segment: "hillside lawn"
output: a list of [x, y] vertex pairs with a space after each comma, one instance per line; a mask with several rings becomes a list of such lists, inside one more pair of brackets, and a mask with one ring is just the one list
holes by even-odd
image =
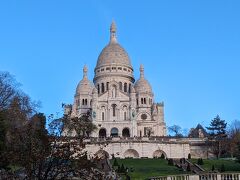
[[[203, 162], [204, 164], [200, 166], [203, 168], [207, 171], [211, 171], [212, 169], [213, 164], [215, 168], [215, 170], [219, 170], [219, 172], [223, 163], [225, 167], [225, 172], [240, 172], [240, 163], [237, 162], [233, 160], [221, 159], [215, 159], [207, 160], [203, 159]], [[192, 164], [193, 163], [197, 163], [197, 159], [191, 159]]]
[[[165, 176], [172, 175], [189, 174], [189, 172], [186, 172], [179, 169], [177, 167], [168, 165], [168, 164], [167, 160], [161, 159], [117, 159], [117, 161], [120, 166], [123, 164], [125, 168], [129, 168], [129, 172], [128, 175], [134, 180], [143, 180], [152, 177]], [[238, 163], [232, 160], [226, 160], [222, 159], [216, 160], [207, 160], [203, 159], [204, 165], [201, 166], [206, 170], [211, 171], [213, 165], [215, 166], [215, 170], [220, 170], [222, 164], [224, 164], [225, 168], [225, 172], [240, 172], [240, 163]], [[191, 159], [191, 162], [196, 163], [197, 163], [197, 159]], [[131, 168], [133, 168], [134, 172], [130, 172]], [[113, 161], [110, 162], [113, 163]], [[124, 175], [123, 178], [124, 180]]]
[[133, 172], [129, 172], [128, 175], [132, 178], [130, 179], [142, 180], [146, 179], [150, 177], [163, 176], [170, 175], [185, 174], [187, 173], [183, 171], [174, 166], [169, 166], [167, 160], [161, 159], [117, 159], [117, 161], [120, 166], [123, 164], [125, 168], [131, 169], [132, 167], [134, 170]]

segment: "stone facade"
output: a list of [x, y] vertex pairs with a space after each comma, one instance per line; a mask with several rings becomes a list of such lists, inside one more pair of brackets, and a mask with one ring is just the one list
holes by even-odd
[[83, 69], [83, 78], [77, 86], [73, 105], [69, 105], [65, 106], [65, 113], [73, 117], [81, 117], [82, 114], [89, 112], [91, 113], [91, 119], [98, 129], [91, 134], [91, 139], [86, 140], [86, 149], [90, 155], [107, 156], [114, 155], [120, 158], [132, 157], [135, 158], [146, 157], [150, 158], [163, 156], [170, 158], [187, 158], [189, 153], [194, 157], [208, 156], [202, 153], [207, 148], [201, 148], [205, 141], [204, 139], [190, 140], [188, 138], [184, 139], [166, 138], [166, 125], [164, 119], [164, 103], [155, 103], [154, 96], [150, 83], [145, 78], [143, 65], [140, 66], [140, 77], [136, 82], [132, 72], [134, 71], [129, 57], [127, 53], [117, 41], [116, 32], [116, 26], [113, 22], [110, 29], [110, 41], [107, 46], [103, 49], [98, 58], [93, 82], [89, 80], [87, 76], [88, 70], [86, 66]]
[[71, 113], [72, 117], [80, 116], [88, 111], [92, 113], [93, 123], [98, 127], [97, 131], [92, 133], [91, 137], [115, 137], [154, 136], [166, 136], [166, 128], [164, 120], [164, 103], [154, 103], [154, 95], [150, 84], [145, 78], [143, 65], [140, 66], [140, 78], [135, 83], [135, 79], [133, 75], [133, 68], [129, 57], [127, 53], [117, 41], [116, 34], [116, 26], [113, 22], [110, 28], [110, 43], [103, 49], [98, 58], [97, 64], [95, 68], [95, 76], [92, 83], [87, 77], [88, 70], [86, 66], [83, 69], [83, 78], [78, 85], [75, 94], [73, 106], [67, 106], [66, 111]]

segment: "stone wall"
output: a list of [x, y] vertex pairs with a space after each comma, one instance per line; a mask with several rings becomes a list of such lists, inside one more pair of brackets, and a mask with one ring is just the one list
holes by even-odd
[[163, 153], [165, 158], [188, 158], [188, 154], [191, 154], [192, 158], [208, 158], [213, 156], [209, 152], [208, 147], [207, 147], [204, 139], [194, 138], [185, 138], [153, 137], [149, 137], [121, 138], [108, 138], [104, 139], [96, 138], [85, 140], [86, 144], [86, 149], [90, 156], [99, 155], [106, 155], [111, 158], [112, 153], [116, 157], [121, 158], [125, 158], [129, 157], [134, 158], [152, 158], [161, 157]]

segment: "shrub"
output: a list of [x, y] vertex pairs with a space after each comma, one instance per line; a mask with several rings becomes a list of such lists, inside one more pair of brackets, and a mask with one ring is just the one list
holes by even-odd
[[116, 158], [114, 158], [113, 167], [118, 167], [119, 166], [118, 162]]
[[123, 164], [122, 164], [120, 169], [120, 173], [125, 173], [126, 171], [126, 170]]
[[203, 165], [204, 163], [203, 164], [203, 159], [201, 158], [199, 158], [197, 162], [198, 165]]
[[165, 157], [163, 153], [160, 158], [163, 159], [165, 159]]
[[226, 165], [222, 164], [220, 170], [220, 172], [225, 172], [225, 166]]
[[174, 159], [168, 159], [168, 165], [174, 165], [173, 160]]
[[216, 166], [212, 165], [212, 171], [215, 171], [215, 167]]

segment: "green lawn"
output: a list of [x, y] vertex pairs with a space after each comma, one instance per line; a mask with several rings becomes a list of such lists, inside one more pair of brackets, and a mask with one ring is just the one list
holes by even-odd
[[[240, 172], [240, 163], [238, 163], [232, 160], [228, 160], [220, 159], [219, 160], [215, 159], [213, 160], [203, 160], [204, 165], [201, 165], [205, 170], [210, 171], [212, 170], [212, 165], [214, 165], [215, 169], [216, 170], [220, 170], [222, 164], [224, 164], [225, 168], [225, 171], [228, 172]], [[197, 163], [197, 159], [192, 159], [191, 162], [196, 163]]]
[[131, 179], [138, 180], [143, 180], [149, 177], [164, 176], [169, 175], [184, 174], [187, 172], [184, 172], [178, 169], [177, 167], [168, 165], [166, 160], [160, 159], [117, 159], [118, 163], [121, 166], [123, 163], [125, 167], [132, 168], [134, 169], [134, 172], [129, 172]]

